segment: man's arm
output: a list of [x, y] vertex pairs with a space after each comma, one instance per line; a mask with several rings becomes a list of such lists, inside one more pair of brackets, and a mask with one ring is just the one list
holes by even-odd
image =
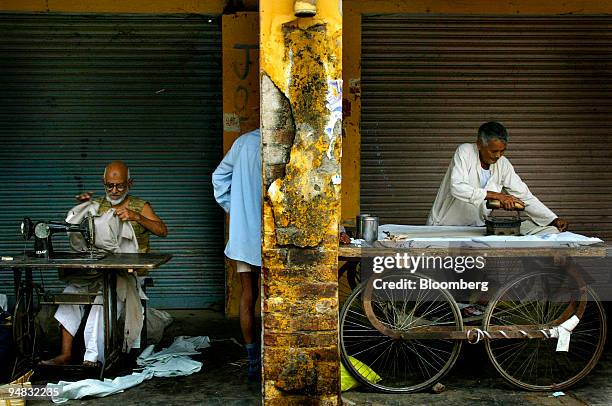
[[138, 213], [128, 209], [127, 207], [116, 209], [117, 216], [123, 221], [134, 221], [140, 224], [149, 231], [154, 234], [161, 237], [166, 237], [168, 233], [166, 225], [155, 213], [149, 203], [146, 203], [143, 208], [142, 212]]
[[226, 213], [229, 213], [230, 209], [230, 204], [231, 188], [234, 166], [236, 160], [242, 144], [240, 137], [234, 143], [213, 173], [212, 178], [213, 190], [215, 199], [219, 205], [223, 208]]
[[[506, 165], [502, 168], [503, 172], [503, 188], [510, 194], [524, 202], [526, 214], [536, 223], [541, 226], [554, 225], [564, 232], [567, 227], [567, 222], [558, 218], [555, 214], [536, 197], [532, 194], [527, 186], [518, 175], [509, 161], [506, 161]], [[559, 226], [554, 222], [560, 220]]]

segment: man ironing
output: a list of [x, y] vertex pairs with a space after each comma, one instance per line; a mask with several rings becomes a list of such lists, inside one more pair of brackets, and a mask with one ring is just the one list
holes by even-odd
[[456, 226], [483, 226], [485, 218], [490, 212], [486, 207], [486, 201], [499, 200], [504, 210], [515, 210], [518, 205], [525, 207], [525, 212], [529, 218], [522, 222], [520, 232], [525, 235], [558, 233], [567, 230], [568, 222], [560, 218], [531, 193], [527, 186], [516, 173], [511, 163], [504, 155], [508, 142], [508, 132], [502, 124], [495, 122], [488, 122], [479, 127], [476, 143], [464, 143], [457, 148], [439, 189], [427, 221], [427, 225]]

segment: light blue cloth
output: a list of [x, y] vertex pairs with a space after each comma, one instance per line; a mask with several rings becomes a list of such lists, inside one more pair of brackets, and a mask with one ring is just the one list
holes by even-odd
[[47, 388], [52, 392], [57, 389], [57, 396], [52, 397], [53, 403], [63, 403], [73, 399], [80, 399], [88, 396], [103, 397], [124, 391], [154, 377], [172, 377], [189, 375], [200, 371], [203, 363], [189, 359], [189, 355], [199, 354], [198, 350], [210, 347], [210, 339], [206, 336], [189, 337], [181, 336], [175, 339], [171, 346], [156, 353], [153, 352], [154, 346], [148, 346], [137, 359], [137, 364], [143, 367], [142, 371], [111, 379], [98, 380], [94, 379], [87, 379], [75, 382], [60, 381], [56, 384], [48, 383]]
[[244, 134], [237, 139], [212, 175], [215, 199], [230, 216], [229, 233], [229, 239], [224, 252], [227, 257], [234, 260], [242, 261], [255, 266], [261, 266], [261, 201], [262, 203], [260, 130], [259, 129]]

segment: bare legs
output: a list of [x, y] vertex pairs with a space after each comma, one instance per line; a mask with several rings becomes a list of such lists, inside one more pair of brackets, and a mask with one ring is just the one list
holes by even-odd
[[49, 360], [43, 361], [42, 360], [42, 364], [47, 365], [65, 365], [70, 363], [72, 359], [72, 354], [73, 336], [61, 325], [61, 354]]

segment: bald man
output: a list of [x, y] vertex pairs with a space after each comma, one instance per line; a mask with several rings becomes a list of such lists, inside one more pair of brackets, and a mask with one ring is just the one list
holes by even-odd
[[[161, 237], [167, 236], [168, 232], [166, 225], [155, 213], [149, 202], [129, 194], [130, 189], [133, 184], [129, 169], [126, 164], [120, 161], [114, 161], [106, 166], [102, 179], [105, 191], [105, 196], [93, 200], [98, 206], [96, 215], [102, 215], [112, 209], [121, 221], [130, 223], [134, 231], [138, 247], [138, 252], [143, 253], [149, 252], [149, 237], [151, 233]], [[73, 339], [79, 327], [83, 314], [83, 306], [75, 305], [60, 305], [55, 316], [61, 326], [62, 343], [61, 354], [52, 359], [41, 362], [45, 365], [63, 365], [72, 363], [72, 347]], [[84, 331], [84, 337], [86, 350], [83, 360], [84, 365], [95, 365], [99, 362], [104, 362], [104, 321], [101, 306], [92, 306]], [[70, 285], [63, 291], [67, 293], [83, 293], [92, 289], [84, 282]], [[92, 192], [86, 192], [76, 197], [79, 202], [91, 201]], [[124, 303], [118, 303], [120, 313]], [[95, 301], [101, 303], [101, 295]]]

